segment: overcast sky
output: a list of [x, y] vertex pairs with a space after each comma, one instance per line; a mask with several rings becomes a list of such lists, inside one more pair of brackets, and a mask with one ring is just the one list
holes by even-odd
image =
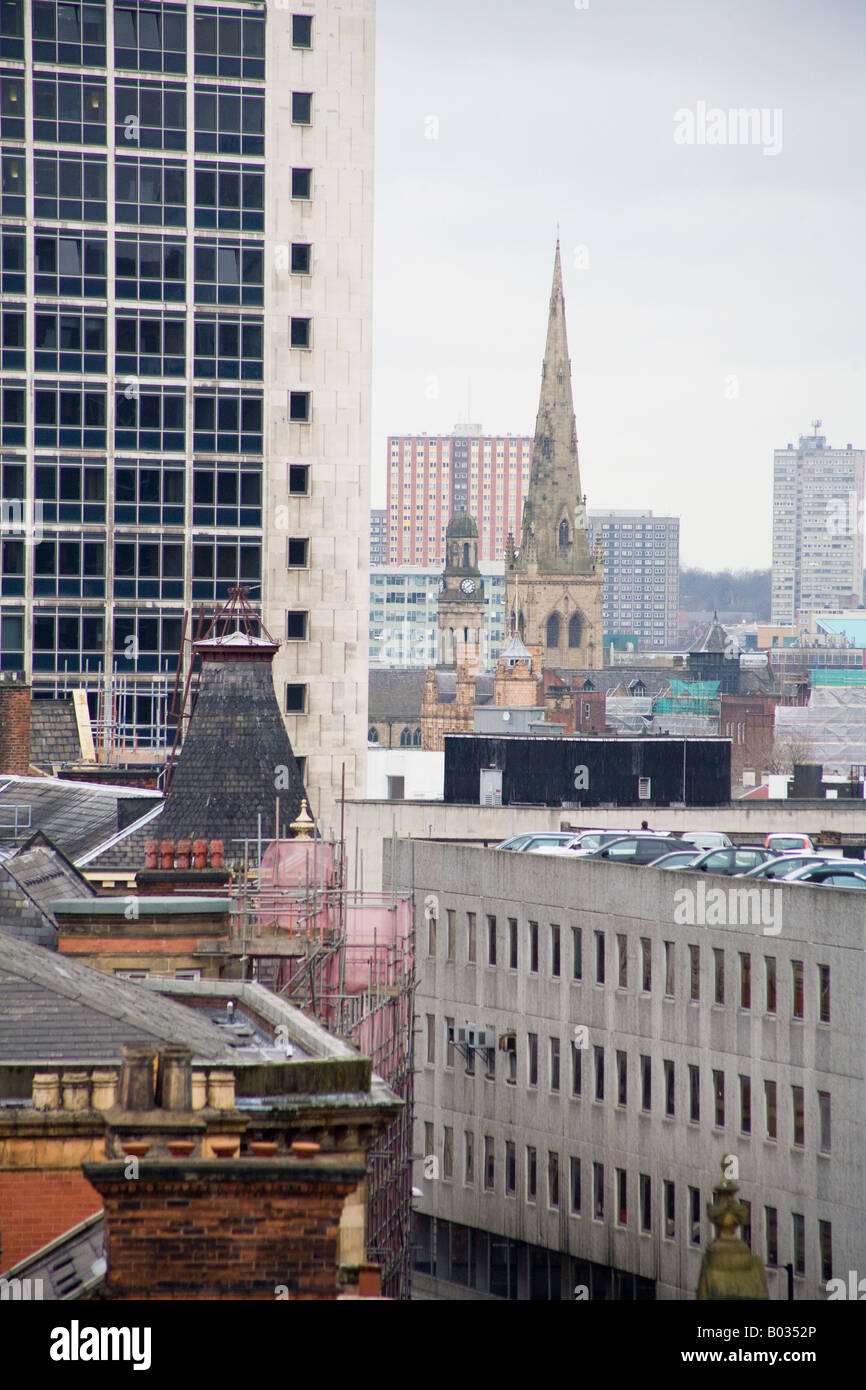
[[[534, 433], [557, 222], [560, 230], [582, 483], [590, 508], [642, 507], [681, 516], [681, 561], [709, 568], [770, 566], [772, 450], [811, 431], [810, 420], [820, 416], [829, 444], [866, 446], [866, 345], [864, 341], [864, 177], [866, 2], [859, 0], [591, 0], [581, 9], [572, 0], [378, 0], [373, 453], [373, 505], [383, 505], [385, 440], [388, 433], [446, 432], [469, 417], [490, 433]], [[700, 102], [709, 110], [764, 109], [766, 126], [757, 143], [676, 143], [676, 112], [698, 113]]]

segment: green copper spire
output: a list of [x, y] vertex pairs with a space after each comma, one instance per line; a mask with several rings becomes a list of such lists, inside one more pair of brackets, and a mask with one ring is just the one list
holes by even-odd
[[560, 246], [557, 239], [547, 335], [529, 489], [524, 503], [521, 542], [516, 568], [519, 572], [534, 564], [540, 574], [588, 574], [593, 568], [587, 541], [585, 507], [581, 492], [570, 364], [567, 341]]

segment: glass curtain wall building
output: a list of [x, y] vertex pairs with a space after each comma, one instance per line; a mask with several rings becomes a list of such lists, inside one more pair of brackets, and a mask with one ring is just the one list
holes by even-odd
[[[111, 709], [117, 740], [148, 747], [169, 739], [166, 693], [173, 683], [185, 610], [212, 612], [240, 580], [283, 645], [274, 671], [291, 738], [325, 804], [348, 758], [347, 782], [354, 784], [354, 750], [364, 746], [366, 588], [368, 540], [369, 253], [373, 1], [217, 4], [138, 0], [49, 3], [0, 3], [0, 431], [3, 513], [0, 564], [0, 667], [32, 678], [34, 693], [85, 686], [93, 715]], [[335, 58], [355, 64], [334, 89]], [[355, 583], [333, 584], [345, 566]]]

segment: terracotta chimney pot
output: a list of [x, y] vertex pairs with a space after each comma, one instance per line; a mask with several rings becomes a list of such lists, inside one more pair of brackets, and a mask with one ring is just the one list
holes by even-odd
[[200, 839], [193, 840], [193, 866], [197, 869], [203, 869], [207, 867], [207, 841]]
[[192, 842], [188, 839], [184, 839], [177, 842], [177, 865], [178, 869], [190, 869], [191, 860]]
[[224, 849], [223, 840], [215, 839], [210, 841], [210, 868], [219, 869], [223, 868], [223, 851]]
[[145, 841], [145, 869], [156, 869], [158, 866], [158, 858], [159, 842], [153, 838]]
[[161, 865], [162, 869], [174, 869], [174, 841], [170, 840], [164, 840], [160, 843], [161, 861]]

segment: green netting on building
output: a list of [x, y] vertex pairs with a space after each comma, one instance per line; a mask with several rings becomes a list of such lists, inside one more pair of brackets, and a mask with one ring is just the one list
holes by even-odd
[[866, 670], [845, 668], [839, 669], [826, 668], [811, 670], [810, 675], [812, 687], [825, 686], [835, 686], [839, 687], [852, 686], [866, 686]]
[[687, 697], [701, 699], [716, 699], [719, 695], [720, 681], [702, 681], [686, 682], [678, 680], [671, 680], [670, 684], [673, 697]]
[[707, 716], [717, 714], [719, 704], [718, 700], [700, 699], [661, 697], [654, 703], [653, 709], [655, 713], [666, 714], [693, 715]]

